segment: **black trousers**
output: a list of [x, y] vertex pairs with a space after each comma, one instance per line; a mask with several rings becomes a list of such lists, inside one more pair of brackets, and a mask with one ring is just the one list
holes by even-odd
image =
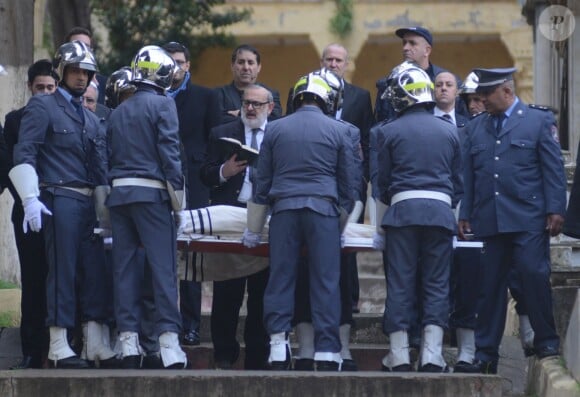
[[180, 306], [180, 310], [182, 321], [183, 332], [195, 331], [199, 333], [201, 318], [201, 307], [202, 293], [201, 282], [195, 281], [196, 277], [195, 271], [196, 253], [193, 251], [192, 256], [186, 255], [186, 266], [184, 279], [179, 281]]
[[266, 364], [269, 354], [269, 339], [263, 323], [263, 306], [264, 292], [269, 278], [269, 267], [252, 275], [235, 279], [214, 282], [211, 321], [211, 335], [214, 348], [214, 357], [216, 362], [223, 361], [233, 363], [239, 358], [240, 345], [236, 338], [239, 312], [242, 305], [246, 288], [248, 293], [247, 304], [247, 314], [244, 332], [244, 340], [246, 346], [244, 368], [257, 370], [266, 368]]
[[20, 330], [22, 355], [32, 357], [32, 365], [41, 367], [43, 357], [48, 350], [48, 333], [45, 325], [46, 315], [46, 279], [48, 268], [45, 253], [45, 244], [42, 232], [23, 232], [22, 224], [24, 216], [22, 205], [18, 203], [13, 208], [12, 217], [15, 239], [20, 263], [21, 279], [21, 321]]

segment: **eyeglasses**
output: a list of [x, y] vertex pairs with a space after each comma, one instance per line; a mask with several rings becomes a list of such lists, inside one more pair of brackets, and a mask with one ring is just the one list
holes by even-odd
[[255, 109], [259, 109], [266, 105], [270, 103], [271, 102], [265, 101], [267, 102], [260, 102], [244, 100], [242, 102], [242, 106], [249, 109], [250, 105]]

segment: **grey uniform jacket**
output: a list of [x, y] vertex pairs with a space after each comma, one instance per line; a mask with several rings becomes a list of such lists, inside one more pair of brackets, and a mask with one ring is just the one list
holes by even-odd
[[[143, 178], [157, 180], [164, 183], [168, 181], [175, 190], [183, 190], [183, 179], [179, 149], [178, 120], [175, 102], [172, 98], [156, 93], [153, 89], [145, 88], [139, 88], [133, 96], [126, 100], [113, 111], [110, 117], [107, 133], [109, 156], [109, 181], [119, 178]], [[157, 202], [166, 200], [170, 197], [165, 190], [141, 187], [125, 186], [112, 189], [108, 202], [108, 206], [137, 202]]]
[[83, 108], [85, 121], [84, 125], [70, 102], [57, 90], [53, 95], [40, 95], [32, 97], [25, 108], [19, 131], [19, 140], [14, 149], [14, 165], [29, 163], [35, 168], [39, 177], [39, 183], [52, 186], [63, 186], [83, 188], [106, 184], [105, 176], [106, 162], [106, 148], [105, 139], [99, 126], [99, 119], [91, 112]]
[[349, 126], [323, 114], [319, 108], [314, 106], [303, 106], [293, 114], [267, 124], [264, 140], [261, 146], [256, 179], [256, 192], [254, 201], [259, 204], [271, 204], [273, 213], [290, 209], [309, 208], [323, 215], [335, 216], [339, 214], [337, 204], [349, 212], [353, 209], [353, 189], [356, 174], [351, 143], [349, 141]]
[[[378, 133], [382, 141], [378, 154], [378, 186], [380, 200], [389, 205], [392, 197], [397, 193], [414, 190], [425, 190], [447, 194], [455, 205], [462, 191], [461, 158], [461, 148], [455, 125], [438, 118], [422, 107], [412, 107], [394, 120], [381, 126]], [[382, 220], [381, 225], [398, 227], [418, 225], [443, 227], [451, 231], [456, 231], [456, 221], [450, 205], [438, 200], [418, 198], [401, 201], [390, 206]]]

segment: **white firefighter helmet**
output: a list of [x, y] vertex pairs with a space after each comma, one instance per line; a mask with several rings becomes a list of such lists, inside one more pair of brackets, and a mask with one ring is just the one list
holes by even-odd
[[164, 90], [168, 89], [171, 85], [176, 68], [175, 60], [164, 50], [159, 46], [148, 45], [139, 50], [134, 59], [131, 66], [133, 77], [133, 82], [147, 84]]
[[122, 93], [135, 91], [136, 87], [131, 82], [133, 81], [131, 68], [127, 66], [124, 66], [111, 74], [106, 83], [105, 90], [105, 105], [112, 109], [116, 108], [120, 103], [120, 97]]
[[402, 112], [412, 106], [419, 104], [434, 104], [434, 85], [427, 73], [418, 66], [405, 62], [394, 69], [388, 79], [386, 93], [386, 97], [391, 103], [394, 110], [398, 113]]
[[93, 54], [86, 44], [80, 41], [73, 41], [62, 44], [56, 52], [53, 61], [53, 67], [60, 82], [64, 79], [65, 68], [70, 65], [79, 67], [81, 69], [88, 71], [88, 81], [90, 82], [95, 74], [98, 70], [97, 64]]

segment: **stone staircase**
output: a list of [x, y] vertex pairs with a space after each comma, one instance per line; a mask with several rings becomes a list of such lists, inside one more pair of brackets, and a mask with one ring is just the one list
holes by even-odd
[[[141, 396], [288, 396], [394, 396], [449, 397], [525, 396], [529, 379], [528, 367], [538, 371], [540, 365], [536, 360], [524, 358], [517, 336], [517, 320], [511, 319], [502, 342], [499, 375], [433, 374], [412, 373], [394, 374], [380, 372], [381, 360], [388, 350], [388, 340], [382, 332], [382, 316], [386, 291], [381, 254], [376, 252], [363, 252], [358, 254], [360, 285], [360, 314], [355, 315], [355, 324], [351, 333], [351, 352], [360, 369], [355, 373], [339, 373], [242, 371], [244, 347], [233, 371], [214, 370], [213, 353], [210, 335], [211, 283], [203, 283], [203, 318], [200, 332], [202, 341], [200, 346], [184, 348], [194, 369], [178, 371], [151, 370], [145, 371], [99, 370], [77, 371], [47, 370], [6, 371], [0, 366], [0, 397], [33, 396]], [[580, 248], [575, 241], [560, 241], [553, 243], [552, 254], [554, 264], [552, 278], [557, 327], [560, 335], [565, 335], [580, 280], [580, 267], [575, 266], [576, 256], [580, 257]], [[445, 356], [448, 363], [453, 366], [457, 350], [446, 343]], [[245, 316], [241, 315], [238, 328], [238, 340], [242, 341]], [[0, 359], [5, 349], [1, 332], [0, 337]], [[11, 341], [11, 346], [18, 345], [18, 341]], [[13, 334], [17, 336], [17, 330], [12, 328]]]

